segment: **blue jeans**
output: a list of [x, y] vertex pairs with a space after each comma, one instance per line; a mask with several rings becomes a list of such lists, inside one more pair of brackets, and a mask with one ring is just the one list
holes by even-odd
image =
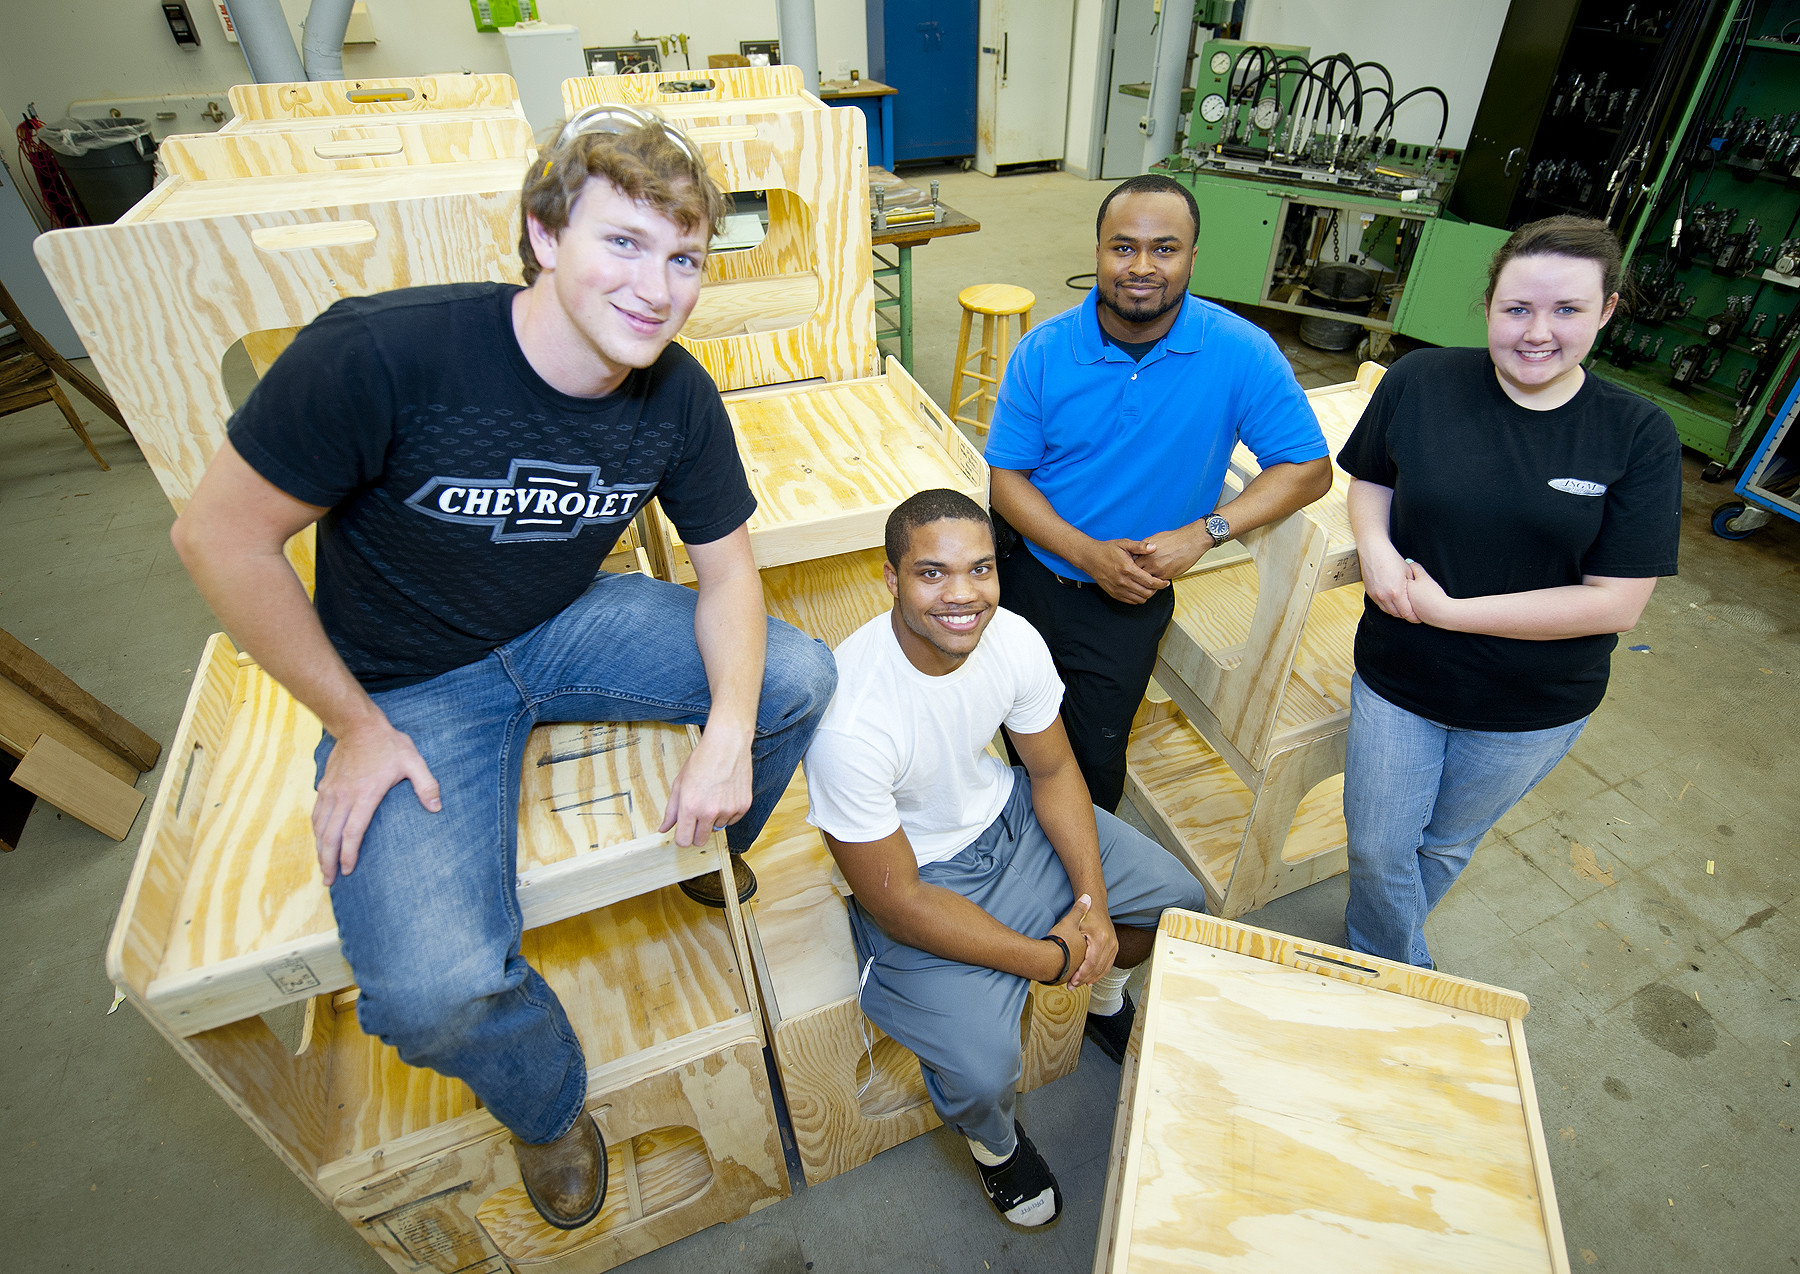
[[[705, 724], [711, 697], [694, 635], [695, 592], [637, 574], [603, 574], [563, 613], [492, 651], [481, 660], [423, 682], [372, 696], [394, 726], [410, 736], [441, 786], [442, 812], [426, 812], [407, 781], [390, 790], [367, 829], [356, 868], [330, 887], [343, 950], [357, 977], [361, 1028], [395, 1047], [403, 1061], [464, 1081], [500, 1122], [529, 1144], [551, 1141], [571, 1128], [586, 1098], [584, 1053], [554, 992], [520, 954], [521, 915], [515, 889], [517, 817], [522, 758], [529, 731], [540, 722], [641, 721]], [[829, 648], [777, 619], [768, 621], [766, 668], [753, 744], [753, 804], [726, 835], [734, 852], [749, 848], [787, 786], [835, 689], [837, 669]], [[335, 740], [326, 734], [315, 755], [320, 776]]]
[[[1021, 1016], [1029, 985], [1023, 977], [930, 954], [892, 939], [854, 899], [849, 914], [860, 969], [868, 969], [859, 997], [868, 1018], [919, 1058], [929, 1096], [944, 1123], [981, 1142], [994, 1155], [1009, 1155], [1013, 1147], [1016, 1092], [1022, 1072]], [[958, 893], [1016, 932], [1038, 939], [1048, 932], [1074, 904], [1073, 885], [1035, 813], [1027, 771], [1014, 767], [1014, 787], [1006, 807], [973, 843], [953, 857], [919, 868], [920, 881]], [[1111, 919], [1117, 924], [1152, 931], [1167, 907], [1205, 912], [1204, 887], [1171, 853], [1111, 814], [1097, 808], [1094, 813]]]
[[1492, 826], [1550, 772], [1577, 740], [1587, 719], [1539, 731], [1489, 732], [1446, 727], [1402, 709], [1377, 695], [1357, 676], [1353, 678], [1344, 793], [1351, 891], [1345, 917], [1348, 943], [1352, 949], [1419, 966], [1432, 964], [1422, 930], [1426, 917], [1452, 885]]

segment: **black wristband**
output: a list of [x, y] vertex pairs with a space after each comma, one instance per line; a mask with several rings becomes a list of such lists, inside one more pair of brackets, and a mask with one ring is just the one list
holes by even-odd
[[1053, 934], [1048, 934], [1045, 939], [1056, 943], [1062, 951], [1063, 959], [1062, 967], [1053, 979], [1041, 981], [1042, 985], [1056, 985], [1060, 984], [1069, 971], [1071, 956], [1070, 950], [1067, 944], [1060, 936]]

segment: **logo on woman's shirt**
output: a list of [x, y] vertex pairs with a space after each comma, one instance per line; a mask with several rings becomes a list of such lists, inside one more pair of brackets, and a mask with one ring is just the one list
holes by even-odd
[[1555, 478], [1547, 481], [1549, 486], [1559, 491], [1573, 495], [1595, 497], [1603, 495], [1608, 489], [1606, 484], [1572, 478]]

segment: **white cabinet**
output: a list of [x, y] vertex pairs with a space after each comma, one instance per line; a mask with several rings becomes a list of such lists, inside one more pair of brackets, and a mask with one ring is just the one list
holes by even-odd
[[983, 0], [980, 13], [980, 55], [977, 66], [977, 132], [975, 168], [991, 176], [1005, 166], [1060, 160], [1064, 154], [1074, 0]]

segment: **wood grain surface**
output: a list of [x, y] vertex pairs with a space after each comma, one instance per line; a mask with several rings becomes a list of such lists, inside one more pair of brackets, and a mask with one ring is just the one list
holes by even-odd
[[734, 285], [696, 307], [700, 321], [678, 339], [697, 356], [723, 390], [821, 377], [830, 382], [870, 376], [877, 368], [868, 203], [866, 125], [860, 111], [834, 110], [803, 90], [791, 68], [717, 68], [706, 73], [715, 87], [698, 93], [667, 94], [659, 85], [703, 78], [661, 75], [572, 78], [562, 86], [567, 112], [607, 102], [651, 103], [698, 146], [711, 177], [727, 192], [769, 192], [770, 228], [763, 245], [746, 253], [717, 253], [707, 275], [713, 283]]
[[[121, 408], [165, 493], [179, 511], [221, 439], [233, 407], [222, 383], [221, 358], [244, 334], [302, 326], [338, 299], [406, 286], [471, 280], [518, 281], [517, 216], [520, 160], [356, 172], [190, 183], [175, 177], [158, 189], [165, 197], [136, 221], [48, 233], [35, 243], [41, 264]], [[258, 245], [258, 234], [298, 229], [338, 235], [345, 241], [280, 251]], [[159, 220], [158, 209], [172, 203], [184, 218]], [[453, 188], [417, 195], [413, 183]], [[373, 229], [373, 238], [359, 238], [358, 226]]]
[[[1385, 990], [1360, 975], [1315, 959], [1333, 949], [1302, 950], [1278, 936], [1185, 913], [1169, 913], [1160, 936], [1142, 1014], [1141, 1056], [1132, 1083], [1122, 1161], [1116, 1161], [1114, 1225], [1101, 1235], [1098, 1268], [1120, 1271], [1284, 1269], [1327, 1250], [1334, 1269], [1565, 1270], [1545, 1226], [1555, 1218], [1553, 1198], [1540, 1191], [1530, 1146], [1538, 1112], [1524, 1100], [1513, 1048], [1518, 1014], [1502, 1016], [1422, 998], [1435, 991], [1517, 1009], [1520, 997], [1418, 970]], [[1346, 952], [1336, 953], [1383, 975], [1402, 969]]]
[[116, 841], [122, 841], [129, 832], [146, 795], [55, 739], [46, 733], [38, 739], [10, 775], [11, 782]]
[[469, 74], [244, 84], [231, 87], [227, 96], [236, 118], [227, 128], [246, 120], [307, 118], [346, 115], [383, 115], [446, 110], [511, 108], [520, 112], [516, 83], [507, 74]]
[[159, 143], [158, 154], [169, 174], [195, 181], [233, 179], [303, 173], [331, 173], [361, 169], [516, 158], [523, 160], [533, 153], [531, 126], [524, 118], [508, 113], [442, 119], [434, 115], [399, 116], [377, 122], [343, 122], [323, 124], [309, 118], [304, 126], [237, 132], [170, 136]]

